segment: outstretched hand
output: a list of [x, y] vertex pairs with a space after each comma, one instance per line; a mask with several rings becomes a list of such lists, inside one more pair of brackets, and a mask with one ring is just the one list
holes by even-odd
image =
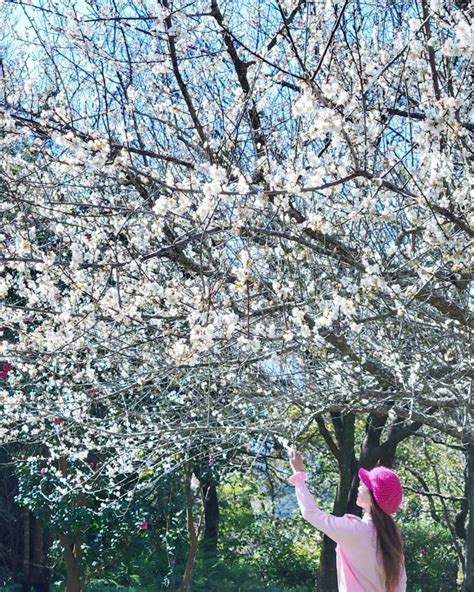
[[288, 451], [290, 465], [294, 473], [304, 471], [304, 464], [303, 460], [302, 455], [299, 451], [292, 449]]

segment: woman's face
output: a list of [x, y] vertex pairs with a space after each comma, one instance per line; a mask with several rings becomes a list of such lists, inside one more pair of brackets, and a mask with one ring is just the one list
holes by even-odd
[[358, 494], [356, 504], [367, 512], [371, 512], [371, 499], [370, 492], [366, 485], [361, 482], [358, 489]]

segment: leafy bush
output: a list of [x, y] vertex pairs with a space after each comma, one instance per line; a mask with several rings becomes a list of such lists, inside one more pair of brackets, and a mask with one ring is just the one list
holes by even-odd
[[314, 588], [303, 585], [299, 585], [295, 587], [289, 587], [283, 583], [274, 580], [268, 577], [264, 577], [247, 560], [241, 560], [228, 563], [223, 560], [219, 560], [212, 565], [203, 561], [197, 563], [195, 573], [193, 579], [193, 583], [190, 588], [190, 592], [268, 592], [308, 592]]
[[253, 554], [249, 559], [251, 563], [259, 573], [268, 578], [291, 586], [296, 582], [312, 590], [314, 586], [315, 578], [318, 567], [317, 552], [319, 548], [314, 539], [314, 528], [311, 535], [299, 519], [292, 522], [290, 528], [287, 520], [276, 519], [268, 520], [260, 524], [254, 534], [255, 540], [259, 542], [255, 547]]
[[289, 591], [297, 581], [302, 590], [314, 590], [315, 575], [318, 568], [317, 545], [315, 541], [315, 529], [309, 526], [298, 516], [289, 518], [277, 517], [272, 514], [267, 497], [262, 496], [254, 480], [247, 480], [240, 474], [233, 482], [230, 478], [221, 488], [221, 498], [222, 509], [220, 529], [220, 557], [234, 564], [246, 565], [254, 572], [260, 581], [272, 583], [269, 588], [262, 588], [260, 583], [258, 590], [270, 589], [277, 591], [276, 582]]
[[459, 589], [456, 584], [458, 568], [457, 556], [453, 548], [450, 533], [446, 528], [441, 525], [420, 521], [403, 524], [402, 528], [404, 540], [407, 576], [408, 580], [407, 592], [438, 592], [442, 590], [448, 590], [454, 592]]

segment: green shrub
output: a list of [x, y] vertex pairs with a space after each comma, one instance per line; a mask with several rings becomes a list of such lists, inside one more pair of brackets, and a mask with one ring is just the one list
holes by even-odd
[[313, 589], [303, 585], [291, 587], [271, 579], [267, 573], [265, 578], [247, 561], [242, 561], [226, 562], [223, 560], [219, 560], [211, 564], [201, 561], [197, 563], [190, 592], [298, 592], [308, 592]]
[[319, 546], [314, 539], [314, 528], [311, 534], [300, 520], [291, 520], [291, 526], [288, 520], [269, 519], [257, 526], [258, 530], [255, 534], [256, 546], [249, 560], [254, 566], [257, 572], [268, 578], [291, 587], [296, 582], [304, 586], [309, 590], [313, 590], [318, 564], [317, 553]]
[[457, 585], [458, 562], [449, 531], [441, 525], [422, 521], [405, 523], [402, 527], [404, 540], [407, 576], [408, 580], [407, 592], [439, 592], [443, 590], [454, 592], [459, 589]]
[[[290, 518], [273, 516], [267, 497], [261, 494], [255, 480], [244, 479], [240, 474], [236, 479], [229, 478], [220, 488], [221, 512], [219, 555], [223, 560], [234, 565], [244, 565], [254, 573], [260, 583], [254, 588], [249, 588], [249, 592], [255, 590], [293, 590], [296, 581], [302, 590], [313, 590], [318, 564], [318, 545], [315, 539], [315, 530], [297, 515]], [[236, 590], [248, 590], [245, 588], [237, 588]]]

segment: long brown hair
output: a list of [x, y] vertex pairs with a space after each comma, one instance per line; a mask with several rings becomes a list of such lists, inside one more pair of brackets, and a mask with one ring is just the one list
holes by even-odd
[[395, 592], [397, 585], [399, 582], [404, 561], [403, 546], [401, 534], [399, 529], [390, 515], [383, 512], [376, 502], [372, 492], [370, 492], [372, 502], [371, 515], [377, 534], [377, 546], [384, 568], [386, 580], [386, 592]]

